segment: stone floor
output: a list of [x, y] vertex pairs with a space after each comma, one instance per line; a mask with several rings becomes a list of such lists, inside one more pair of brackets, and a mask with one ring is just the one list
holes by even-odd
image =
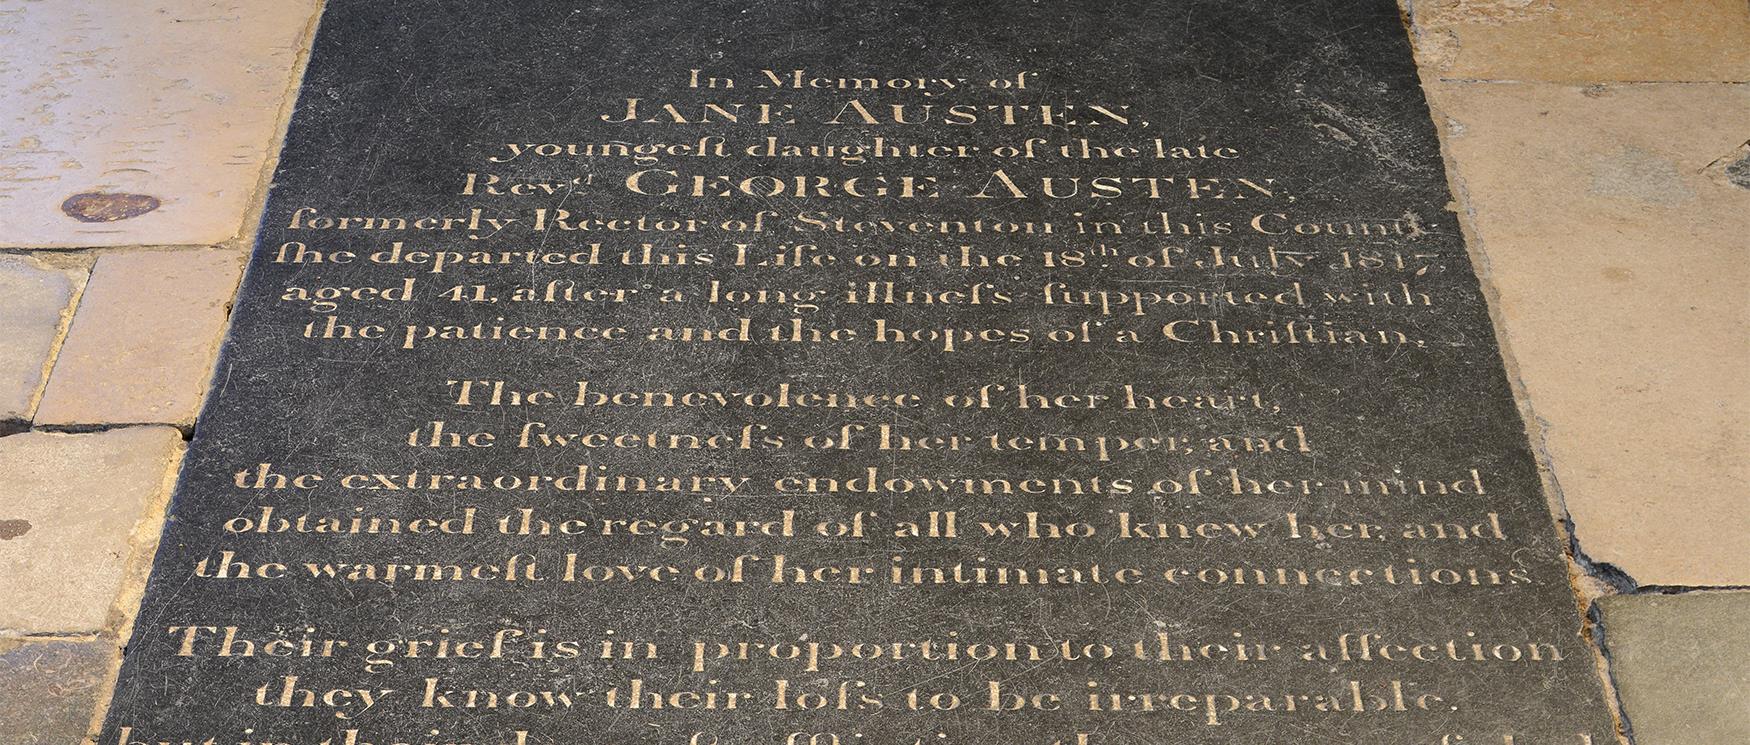
[[[1452, 180], [1559, 517], [1571, 525], [1625, 717], [1638, 745], [1750, 744], [1750, 649], [1741, 619], [1749, 614], [1750, 510], [1743, 507], [1750, 473], [1750, 242], [1750, 2], [1726, 0], [1405, 0]], [[320, 0], [102, 0], [0, 4], [0, 239], [0, 698], [0, 744], [69, 745], [82, 741], [109, 683], [158, 531], [172, 478], [205, 389]]]

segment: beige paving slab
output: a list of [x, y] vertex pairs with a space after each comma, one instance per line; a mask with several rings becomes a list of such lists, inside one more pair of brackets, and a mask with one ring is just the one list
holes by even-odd
[[263, 163], [279, 135], [280, 117], [318, 0], [130, 0], [126, 2], [0, 2], [0, 140], [0, 246], [31, 247], [204, 244], [222, 242], [238, 234], [260, 179]]
[[1731, 745], [1750, 742], [1750, 636], [1746, 636], [1744, 619], [1750, 615], [1750, 593], [1713, 591], [1673, 595], [1616, 596], [1602, 600], [1604, 635], [1612, 673], [1637, 745]]
[[213, 363], [222, 336], [245, 256], [239, 251], [218, 249], [166, 251], [119, 251], [102, 255], [97, 262], [52, 371], [35, 418], [36, 425], [66, 426], [119, 423], [163, 423], [187, 427], [193, 423], [209, 382]]
[[134, 603], [121, 596], [130, 578], [150, 561], [150, 549], [156, 542], [174, 468], [185, 446], [178, 431], [170, 427], [133, 427], [86, 434], [29, 432], [0, 437], [0, 508], [0, 631], [16, 633], [91, 633], [122, 626], [114, 612], [132, 612]]
[[1440, 77], [1451, 78], [1584, 83], [1634, 81], [1750, 81], [1750, 4], [1742, 0], [1407, 0], [1419, 31], [1419, 58]]
[[79, 261], [52, 262], [25, 255], [0, 255], [0, 427], [5, 422], [28, 422], [47, 378], [49, 365], [61, 335], [72, 315], [73, 304], [85, 282], [90, 265]]
[[1750, 384], [1750, 190], [1729, 176], [1750, 137], [1750, 85], [1642, 85], [1593, 88], [1554, 85], [1443, 84], [1433, 92], [1448, 125], [1448, 146], [1465, 200], [1471, 209], [1486, 277], [1498, 292], [1495, 310], [1535, 414], [1545, 421], [1546, 445], [1584, 551], [1623, 569], [1640, 583], [1664, 585], [1746, 585], [1750, 577]]
[[0, 639], [0, 698], [0, 741], [10, 745], [78, 745], [86, 736], [93, 709], [100, 699], [111, 661], [119, 652], [116, 642], [104, 639], [84, 641], [45, 639]]

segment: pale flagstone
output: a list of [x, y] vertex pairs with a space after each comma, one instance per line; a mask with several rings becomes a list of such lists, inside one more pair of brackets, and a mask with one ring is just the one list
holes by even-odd
[[1738, 0], [1405, 0], [1417, 25], [1419, 61], [1438, 77], [1453, 79], [1482, 79], [1584, 83], [1629, 81], [1750, 81], [1750, 3]]
[[28, 432], [0, 438], [0, 540], [0, 631], [15, 633], [89, 633], [126, 627], [116, 613], [132, 614], [137, 598], [136, 586], [155, 546], [174, 471], [184, 447], [179, 431], [169, 427], [131, 427], [86, 434]]
[[204, 396], [244, 260], [243, 252], [217, 249], [169, 251], [129, 251], [104, 254], [98, 260], [53, 369], [35, 417], [36, 425], [81, 425], [119, 423], [160, 423], [191, 426]]
[[1700, 592], [1677, 595], [1632, 595], [1602, 599], [1604, 636], [1611, 670], [1637, 745], [1733, 745], [1750, 743], [1750, 635], [1745, 635], [1745, 618], [1750, 616], [1750, 592]]
[[73, 304], [89, 271], [88, 261], [64, 261], [60, 266], [25, 255], [0, 255], [0, 427], [6, 422], [28, 422], [41, 392], [55, 348], [72, 314]]
[[0, 245], [15, 247], [66, 247], [218, 243], [239, 235], [260, 182], [264, 161], [276, 146], [281, 118], [318, 0], [132, 0], [128, 2], [32, 2], [0, 4], [0, 120]]
[[1750, 87], [1726, 85], [1646, 85], [1587, 88], [1539, 84], [1440, 84], [1433, 91], [1438, 116], [1445, 116], [1457, 183], [1472, 210], [1484, 279], [1492, 285], [1506, 352], [1524, 383], [1531, 409], [1544, 423], [1542, 434], [1582, 548], [1594, 559], [1618, 566], [1644, 585], [1750, 585], [1750, 513], [1744, 501], [1750, 474], [1750, 409], [1750, 292], [1750, 191], [1725, 175], [1750, 133]]
[[77, 745], [87, 735], [94, 707], [102, 700], [111, 665], [119, 650], [116, 642], [106, 639], [79, 641], [48, 639], [0, 639], [0, 716], [0, 742], [9, 745]]

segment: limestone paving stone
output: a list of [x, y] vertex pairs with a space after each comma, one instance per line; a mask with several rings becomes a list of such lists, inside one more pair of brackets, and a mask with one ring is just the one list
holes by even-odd
[[1495, 305], [1508, 352], [1522, 378], [1583, 550], [1592, 558], [1618, 566], [1643, 585], [1750, 585], [1750, 513], [1743, 510], [1744, 485], [1750, 476], [1750, 389], [1743, 385], [1743, 371], [1750, 367], [1750, 240], [1750, 191], [1714, 173], [1739, 152], [1750, 116], [1750, 86], [1643, 85], [1588, 88], [1551, 85], [1441, 84], [1435, 100], [1448, 122], [1448, 146], [1474, 221], [1483, 272], [1498, 293]]
[[28, 422], [41, 392], [56, 345], [72, 313], [72, 305], [88, 274], [88, 268], [52, 265], [25, 255], [0, 255], [0, 428], [7, 422]]
[[70, 247], [217, 243], [237, 236], [258, 188], [264, 162], [274, 148], [284, 107], [318, 0], [151, 0], [101, 3], [31, 2], [0, 5], [0, 116], [0, 246]]
[[1420, 60], [1440, 78], [1477, 79], [1587, 83], [1627, 81], [1750, 81], [1750, 3], [1735, 0], [1407, 0], [1417, 27]]
[[1696, 592], [1678, 595], [1637, 595], [1608, 597], [1602, 601], [1606, 645], [1611, 659], [1612, 673], [1637, 745], [1721, 745], [1750, 742], [1750, 638], [1743, 633], [1745, 616], [1750, 613], [1750, 592]]
[[93, 709], [99, 701], [112, 659], [118, 652], [115, 641], [101, 638], [93, 640], [21, 639], [0, 639], [0, 695], [0, 741], [10, 745], [75, 745], [85, 741]]
[[184, 446], [179, 431], [168, 427], [128, 427], [96, 433], [74, 434], [28, 432], [0, 438], [0, 488], [6, 496], [0, 503], [0, 631], [20, 633], [90, 633], [114, 627], [112, 611], [132, 574], [148, 561], [158, 533], [170, 479]]
[[203, 249], [199, 250], [118, 252], [104, 255], [98, 261], [53, 370], [35, 420], [38, 425], [82, 425], [120, 423], [161, 423], [186, 426], [192, 423], [210, 379], [213, 360], [222, 335], [244, 256], [238, 251]]

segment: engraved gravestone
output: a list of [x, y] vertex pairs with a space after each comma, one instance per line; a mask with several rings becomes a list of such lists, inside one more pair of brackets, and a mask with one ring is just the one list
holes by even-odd
[[329, 0], [206, 411], [200, 419], [100, 742], [325, 745], [459, 744], [888, 745], [1323, 743], [1422, 745], [1602, 745], [1616, 738], [1553, 525], [1446, 189], [1440, 153], [1396, 5], [1386, 0], [1281, 2], [506, 2]]

